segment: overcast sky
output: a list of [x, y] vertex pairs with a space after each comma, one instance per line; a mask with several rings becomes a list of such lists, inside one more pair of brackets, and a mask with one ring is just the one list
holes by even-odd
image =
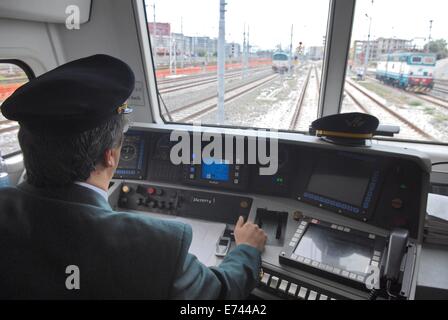
[[[227, 0], [226, 23], [226, 41], [242, 43], [244, 25], [250, 26], [250, 44], [265, 49], [273, 49], [280, 42], [285, 49], [289, 45], [291, 25], [294, 25], [294, 43], [296, 47], [301, 40], [306, 46], [320, 46], [326, 33], [329, 5], [329, 0]], [[429, 34], [429, 21], [434, 19], [432, 34], [433, 39], [443, 38], [448, 40], [448, 0], [374, 0], [373, 6], [371, 0], [358, 0], [352, 40], [367, 40], [369, 25], [369, 19], [366, 14], [372, 17], [372, 38], [385, 37], [393, 37], [410, 39], [419, 38], [427, 38]], [[219, 0], [146, 0], [149, 21], [153, 22], [153, 4], [156, 4], [156, 21], [161, 22], [171, 22], [172, 32], [181, 32], [181, 19], [183, 19], [183, 30], [185, 35], [218, 37]], [[420, 45], [424, 44], [424, 39], [415, 39], [416, 43]]]

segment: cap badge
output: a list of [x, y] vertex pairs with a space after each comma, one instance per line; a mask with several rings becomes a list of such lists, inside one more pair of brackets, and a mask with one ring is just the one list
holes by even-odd
[[127, 114], [132, 113], [133, 109], [129, 108], [127, 103], [124, 103], [124, 104], [117, 108], [117, 113], [120, 114]]

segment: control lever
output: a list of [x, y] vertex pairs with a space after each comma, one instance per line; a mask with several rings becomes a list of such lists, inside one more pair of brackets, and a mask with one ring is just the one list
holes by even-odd
[[257, 211], [255, 221], [256, 224], [265, 231], [268, 236], [268, 240], [267, 244], [271, 246], [278, 246], [280, 247], [284, 245], [284, 230], [286, 230], [288, 214], [288, 212], [271, 211], [267, 209], [261, 208], [257, 208]]
[[257, 216], [256, 219], [255, 225], [256, 223], [261, 230], [263, 227], [263, 222], [261, 216]]
[[278, 241], [281, 237], [282, 231], [283, 219], [281, 214], [279, 213], [277, 213], [277, 223], [276, 238]]

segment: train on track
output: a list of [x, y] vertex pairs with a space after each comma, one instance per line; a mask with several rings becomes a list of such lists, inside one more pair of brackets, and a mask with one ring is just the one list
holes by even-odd
[[[289, 69], [290, 61], [290, 57], [289, 53], [285, 52], [276, 52], [273, 54], [272, 63], [272, 68], [274, 72], [279, 73], [283, 73], [288, 71]], [[291, 61], [291, 68], [293, 68], [293, 64]]]
[[384, 55], [377, 66], [376, 75], [376, 79], [388, 84], [405, 89], [406, 90], [416, 92], [427, 92], [433, 89], [434, 85], [434, 74], [436, 63], [436, 54], [414, 53], [406, 52], [404, 53], [399, 53]]

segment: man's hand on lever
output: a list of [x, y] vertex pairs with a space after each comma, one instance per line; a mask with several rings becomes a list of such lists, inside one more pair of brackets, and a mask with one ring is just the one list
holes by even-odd
[[267, 236], [265, 232], [261, 229], [260, 229], [258, 225], [250, 222], [244, 222], [244, 217], [239, 217], [235, 227], [234, 233], [235, 241], [237, 245], [244, 244], [254, 247], [263, 252], [267, 240]]

